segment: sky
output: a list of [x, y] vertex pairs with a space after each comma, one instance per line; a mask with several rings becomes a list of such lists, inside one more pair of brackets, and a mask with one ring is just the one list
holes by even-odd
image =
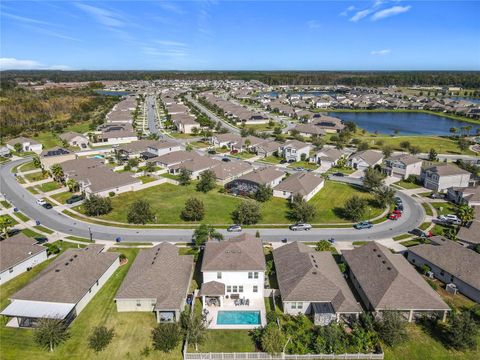
[[406, 0], [348, 1], [225, 1], [15, 1], [3, 0], [0, 4], [0, 69], [119, 70], [480, 70], [480, 1], [410, 1]]

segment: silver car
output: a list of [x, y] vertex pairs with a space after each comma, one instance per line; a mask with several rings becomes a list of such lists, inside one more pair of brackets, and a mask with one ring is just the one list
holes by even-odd
[[293, 231], [301, 231], [303, 230], [308, 231], [313, 227], [309, 224], [305, 223], [298, 223], [290, 226], [289, 229]]
[[242, 231], [242, 227], [239, 225], [232, 225], [227, 228], [228, 233], [229, 232], [240, 232]]

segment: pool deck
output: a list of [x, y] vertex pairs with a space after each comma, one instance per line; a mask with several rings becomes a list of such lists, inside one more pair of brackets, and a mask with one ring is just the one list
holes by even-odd
[[[253, 329], [260, 326], [265, 326], [266, 324], [265, 304], [263, 298], [259, 299], [250, 299], [250, 305], [248, 306], [245, 305], [235, 306], [234, 301], [235, 300], [225, 299], [222, 307], [216, 306], [204, 306], [203, 308], [208, 310], [207, 321], [209, 324], [208, 329]], [[217, 319], [218, 311], [260, 311], [261, 324], [257, 325], [217, 325]]]

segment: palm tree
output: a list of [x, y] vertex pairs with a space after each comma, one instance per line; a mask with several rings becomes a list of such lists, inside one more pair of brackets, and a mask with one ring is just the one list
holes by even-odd
[[457, 214], [459, 218], [462, 222], [462, 226], [469, 222], [473, 220], [475, 216], [475, 209], [467, 204], [463, 204], [459, 206], [457, 210]]
[[68, 187], [70, 192], [74, 192], [78, 190], [79, 186], [78, 182], [74, 179], [73, 178], [69, 178], [66, 183], [67, 187]]
[[41, 166], [41, 162], [38, 156], [34, 156], [33, 159], [33, 164], [36, 168], [40, 168]]
[[1, 216], [0, 219], [0, 229], [8, 238], [8, 230], [13, 226], [13, 222], [11, 218], [7, 216]]
[[55, 165], [52, 165], [51, 169], [50, 169], [53, 176], [56, 181], [61, 182], [63, 181], [64, 173], [62, 168], [61, 165], [57, 164], [53, 164]]

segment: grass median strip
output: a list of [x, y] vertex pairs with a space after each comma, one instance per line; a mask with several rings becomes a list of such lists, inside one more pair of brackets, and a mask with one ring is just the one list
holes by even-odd
[[22, 232], [23, 234], [29, 237], [35, 238], [36, 237], [43, 237], [45, 236], [41, 234], [37, 232], [36, 232], [29, 228], [25, 228], [27, 229], [23, 229]]
[[42, 232], [49, 234], [53, 234], [55, 232], [43, 226], [39, 225], [36, 226], [34, 226], [34, 228]]
[[19, 218], [20, 220], [24, 222], [28, 222], [30, 220], [27, 216], [20, 212], [15, 212], [13, 213], [15, 217]]
[[80, 242], [92, 243], [91, 242], [89, 239], [80, 237], [72, 236], [67, 236], [66, 239], [72, 240]]
[[1, 200], [3, 201], [0, 201], [0, 204], [6, 209], [8, 209], [12, 207], [12, 205], [6, 201], [5, 200]]

